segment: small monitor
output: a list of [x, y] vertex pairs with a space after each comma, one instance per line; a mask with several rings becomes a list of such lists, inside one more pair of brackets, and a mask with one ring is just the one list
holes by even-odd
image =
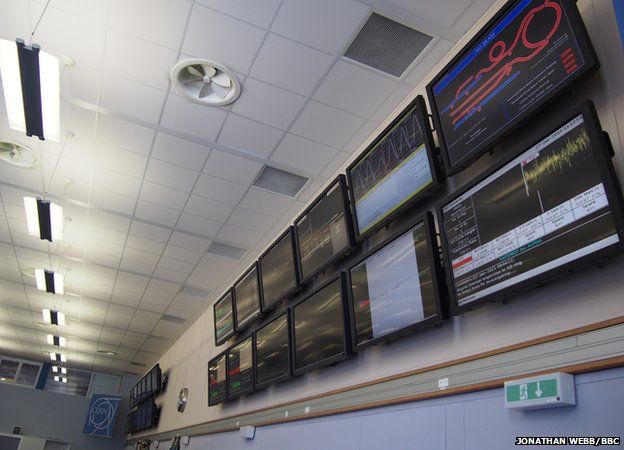
[[591, 102], [585, 102], [534, 133], [535, 137], [527, 137], [528, 144], [523, 144], [524, 151], [503, 165], [454, 194], [440, 205], [438, 212], [452, 303], [457, 313], [487, 301], [509, 296], [518, 291], [547, 281], [555, 276], [622, 250], [622, 194], [612, 166], [608, 139], [600, 128], [596, 112]]
[[295, 223], [296, 238], [298, 251], [300, 271], [302, 282], [306, 282], [330, 264], [351, 249], [353, 242], [351, 219], [348, 208], [348, 198], [346, 188], [346, 178], [341, 174], [328, 188], [321, 193], [310, 207], [299, 217]]
[[427, 86], [427, 92], [447, 171], [454, 173], [464, 168], [490, 149], [514, 128], [559, 95], [597, 70], [599, 63], [575, 2], [570, 0], [510, 0]]
[[235, 317], [235, 328], [238, 333], [248, 324], [260, 314], [261, 310], [261, 300], [257, 265], [255, 262], [252, 267], [235, 283], [233, 289], [234, 293]]
[[233, 336], [235, 332], [234, 329], [234, 323], [233, 298], [232, 289], [229, 289], [214, 305], [213, 309], [214, 315], [214, 322], [215, 344], [217, 346], [221, 345]]
[[347, 330], [346, 311], [345, 305], [346, 297], [346, 284], [345, 275], [341, 272], [339, 276], [326, 283], [311, 294], [290, 308], [292, 331], [293, 359], [293, 374], [299, 375], [314, 369], [337, 363], [347, 358], [350, 351], [350, 345]]
[[226, 353], [224, 352], [209, 361], [208, 366], [208, 406], [214, 406], [226, 400], [226, 391], [227, 385], [226, 376], [227, 372], [226, 361]]
[[388, 243], [373, 252], [349, 269], [350, 305], [352, 311], [354, 344], [358, 348], [395, 337], [410, 331], [440, 322], [443, 318], [440, 290], [440, 263], [434, 231], [432, 215], [428, 213]]
[[230, 399], [236, 398], [254, 390], [253, 373], [253, 348], [252, 335], [236, 344], [227, 350], [227, 398]]
[[287, 314], [283, 314], [254, 332], [255, 361], [255, 387], [258, 389], [290, 378], [291, 374], [290, 353], [290, 332]]
[[439, 181], [440, 177], [437, 161], [433, 154], [435, 147], [429, 124], [424, 98], [419, 96], [387, 127], [347, 169], [346, 173], [350, 189], [356, 236], [357, 240], [381, 227], [410, 205], [428, 195], [440, 186]]
[[289, 226], [289, 229], [276, 240], [273, 244], [259, 259], [259, 264], [263, 304], [262, 310], [266, 312], [275, 306], [283, 299], [296, 291], [299, 285], [297, 266], [295, 256], [295, 246], [293, 228]]

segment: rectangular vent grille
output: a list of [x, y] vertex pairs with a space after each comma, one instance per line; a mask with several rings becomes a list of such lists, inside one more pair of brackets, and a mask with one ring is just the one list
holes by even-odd
[[182, 324], [186, 322], [186, 320], [185, 319], [165, 314], [166, 315], [162, 315], [161, 320], [175, 323]]
[[192, 287], [193, 286], [184, 286], [184, 287], [181, 292], [181, 294], [185, 295], [199, 298], [206, 299], [210, 293], [210, 291]]
[[240, 260], [244, 255], [246, 251], [245, 249], [216, 242], [214, 242], [208, 251], [209, 253], [228, 258], [236, 260]]
[[308, 178], [303, 177], [286, 171], [269, 166], [265, 166], [254, 183], [254, 186], [294, 198], [301, 189], [307, 183]]
[[345, 53], [344, 56], [355, 61], [397, 77], [401, 76], [431, 41], [433, 37], [408, 27], [386, 17], [373, 13], [363, 27]]

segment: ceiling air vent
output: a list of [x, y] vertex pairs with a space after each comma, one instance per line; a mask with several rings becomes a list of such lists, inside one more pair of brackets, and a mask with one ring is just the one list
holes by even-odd
[[209, 253], [228, 258], [236, 260], [240, 260], [244, 255], [246, 251], [245, 249], [229, 245], [216, 242], [213, 242], [207, 253]]
[[10, 142], [0, 141], [0, 160], [8, 164], [22, 168], [33, 168], [37, 162], [37, 155], [33, 150], [26, 146]]
[[431, 41], [432, 37], [374, 12], [367, 21], [344, 54], [348, 58], [396, 77], [400, 77]]
[[178, 92], [187, 98], [197, 103], [212, 106], [219, 106], [226, 105], [235, 101], [239, 96], [241, 92], [241, 85], [234, 73], [222, 65], [209, 60], [199, 59], [186, 60], [181, 61], [172, 68], [170, 75], [172, 83]]
[[161, 316], [161, 320], [179, 324], [182, 324], [186, 322], [186, 320], [182, 318], [177, 317], [165, 314]]
[[269, 166], [265, 166], [254, 182], [254, 186], [294, 198], [304, 185], [307, 183], [308, 179], [304, 177], [285, 171]]

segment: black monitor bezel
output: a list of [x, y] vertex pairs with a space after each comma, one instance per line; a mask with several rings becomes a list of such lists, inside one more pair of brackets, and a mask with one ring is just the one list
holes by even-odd
[[[417, 95], [410, 103], [366, 148], [347, 168], [345, 173], [351, 194], [350, 199], [351, 214], [353, 218], [354, 234], [356, 242], [360, 242], [377, 231], [383, 228], [394, 219], [416, 203], [430, 196], [442, 187], [442, 182], [445, 178], [437, 156], [437, 149], [435, 145], [431, 128], [428, 118], [428, 112], [423, 95]], [[370, 151], [386, 138], [388, 133], [400, 122], [401, 122], [415, 106], [416, 110], [415, 114], [424, 132], [424, 142], [432, 178], [431, 185], [409, 198], [395, 210], [363, 233], [359, 230], [356, 206], [352, 188], [353, 185], [351, 171], [366, 157]]]
[[[376, 245], [346, 269], [351, 340], [354, 352], [361, 350], [372, 345], [391, 341], [403, 336], [443, 322], [448, 318], [448, 299], [441, 262], [439, 255], [439, 250], [433, 216], [431, 212], [427, 211], [423, 214], [415, 216], [389, 237]], [[351, 278], [351, 270], [358, 265], [397, 239], [420, 223], [424, 225], [427, 248], [427, 254], [432, 270], [432, 277], [436, 310], [435, 314], [418, 322], [386, 335], [360, 343], [358, 341], [355, 321], [354, 302]]]
[[[236, 314], [234, 302], [234, 296], [233, 287], [230, 287], [213, 305], [213, 322], [215, 345], [217, 347], [225, 343], [230, 339], [236, 334]], [[230, 300], [232, 311], [232, 331], [219, 340], [217, 336], [217, 328], [216, 309], [217, 305], [223, 301], [227, 297], [228, 293], [230, 296]]]
[[[225, 351], [226, 357], [226, 392], [227, 400], [230, 401], [250, 393], [255, 390], [255, 372], [254, 368], [255, 354], [255, 349], [253, 339], [253, 335], [250, 333], [243, 338], [239, 339]], [[235, 347], [239, 345], [249, 339], [251, 340], [252, 361], [251, 370], [251, 374], [252, 378], [250, 387], [236, 393], [231, 393], [229, 384], [230, 384], [230, 374], [229, 354], [231, 350]]]
[[600, 63], [586, 28], [576, 4], [576, 0], [560, 0], [562, 5], [566, 12], [579, 43], [579, 49], [587, 62], [585, 66], [570, 78], [554, 92], [543, 98], [526, 110], [489, 139], [479, 145], [475, 151], [461, 162], [452, 164], [449, 157], [433, 90], [433, 86], [449, 72], [487, 33], [519, 0], [508, 0], [496, 13], [446, 65], [426, 86], [427, 95], [435, 128], [437, 132], [440, 151], [446, 172], [450, 175], [455, 174], [468, 167], [489, 151], [519, 126], [558, 97], [567, 92], [574, 86], [588, 78], [600, 68]]
[[[298, 259], [294, 227], [291, 225], [262, 253], [258, 259], [258, 272], [260, 281], [261, 295], [261, 307], [263, 314], [278, 306], [283, 299], [290, 297], [301, 289], [300, 275], [297, 261]], [[291, 289], [272, 304], [267, 306], [265, 302], [262, 265], [262, 261], [273, 249], [279, 242], [290, 234], [291, 249], [293, 257], [294, 270], [295, 274], [295, 288]]]
[[[227, 401], [228, 382], [227, 379], [227, 358], [226, 349], [214, 357], [209, 360], [207, 366], [208, 374], [207, 372], [208, 380], [208, 387], [207, 385], [208, 393], [207, 391], [208, 397], [208, 405], [209, 407], [218, 405]], [[210, 390], [210, 381], [209, 376], [211, 363], [217, 360], [225, 355], [226, 367], [226, 378], [224, 382], [225, 384], [225, 393], [223, 399], [213, 402], [211, 401]]]
[[[584, 267], [599, 260], [624, 250], [624, 200], [611, 158], [611, 148], [608, 137], [602, 129], [593, 101], [587, 100], [567, 110], [538, 129], [527, 130], [530, 132], [521, 142], [514, 145], [514, 150], [502, 162], [498, 163], [475, 179], [438, 203], [435, 208], [440, 229], [446, 281], [448, 287], [451, 313], [457, 315], [477, 308], [487, 303], [507, 298], [519, 292], [547, 283], [558, 276]], [[620, 239], [619, 242], [554, 268], [528, 279], [461, 306], [458, 305], [452, 277], [452, 269], [450, 265], [448, 242], [443, 225], [442, 208], [495, 173], [511, 161], [553, 132], [581, 114], [582, 114], [592, 145], [592, 149], [611, 209], [616, 231]]]
[[[262, 290], [260, 282], [260, 270], [257, 260], [235, 281], [232, 287], [234, 318], [234, 329], [237, 334], [244, 330], [247, 327], [256, 319], [262, 315], [262, 305], [263, 301], [262, 296]], [[238, 314], [236, 310], [236, 287], [252, 270], [256, 270], [256, 275], [255, 279], [258, 292], [258, 308], [256, 313], [246, 319], [244, 323], [240, 324], [238, 318]]]
[[[292, 351], [291, 318], [287, 311], [286, 311], [272, 319], [253, 332], [253, 359], [254, 381], [254, 388], [257, 390], [291, 379], [293, 375], [292, 356]], [[257, 333], [266, 327], [278, 320], [283, 318], [286, 317], [288, 330], [287, 329], [288, 343], [288, 365], [289, 367], [288, 374], [281, 375], [266, 381], [260, 382], [258, 381], [257, 370]]]
[[[349, 326], [350, 322], [348, 316], [346, 274], [342, 271], [337, 275], [332, 277], [303, 298], [288, 307], [288, 313], [290, 318], [291, 348], [291, 363], [293, 376], [298, 376], [317, 369], [335, 364], [347, 359], [351, 356], [352, 345], [351, 347]], [[300, 368], [296, 368], [296, 349], [295, 320], [295, 308], [338, 280], [340, 284], [340, 291], [342, 299], [343, 325], [343, 351], [340, 353]]]
[[[347, 184], [345, 175], [340, 174], [329, 184], [301, 214], [297, 217], [293, 223], [296, 248], [296, 260], [301, 286], [307, 283], [333, 263], [351, 252], [356, 242], [353, 232], [353, 224]], [[326, 261], [308, 275], [304, 275], [302, 267], [301, 256], [301, 251], [297, 224], [304, 217], [324, 199], [325, 197], [337, 184], [340, 190], [343, 202], [349, 245]]]

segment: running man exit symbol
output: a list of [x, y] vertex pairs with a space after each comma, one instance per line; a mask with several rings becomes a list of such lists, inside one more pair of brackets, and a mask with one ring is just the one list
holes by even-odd
[[526, 384], [521, 384], [519, 387], [520, 393], [519, 398], [520, 396], [520, 400], [527, 400], [528, 398], [528, 385]]

